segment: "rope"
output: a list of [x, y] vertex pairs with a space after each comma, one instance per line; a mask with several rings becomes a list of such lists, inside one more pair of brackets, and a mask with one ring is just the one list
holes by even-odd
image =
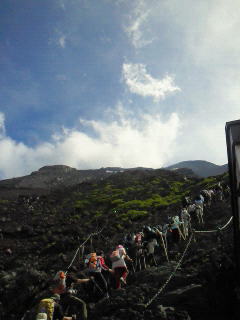
[[233, 217], [233, 215], [226, 224], [222, 227], [219, 229], [221, 230], [225, 229], [230, 223], [232, 221]]
[[86, 244], [89, 239], [92, 239], [93, 236], [100, 234], [103, 230], [104, 229], [103, 227], [100, 231], [93, 233], [91, 233], [83, 243], [79, 245], [79, 247], [77, 249], [71, 262], [67, 268], [67, 271], [64, 273], [67, 274], [69, 269], [72, 265], [75, 260], [80, 249], [81, 248]]
[[167, 285], [175, 275], [183, 260], [183, 259], [185, 256], [192, 240], [193, 236], [193, 234], [191, 234], [191, 235], [186, 246], [184, 251], [181, 257], [174, 270], [171, 274], [167, 280], [157, 292], [148, 302], [144, 305], [146, 309], [153, 301], [154, 301], [165, 288]]
[[222, 227], [219, 228], [215, 230], [195, 230], [195, 233], [210, 233], [219, 232], [219, 230], [221, 231], [225, 229], [230, 223], [232, 221], [233, 217], [231, 217], [227, 223]]

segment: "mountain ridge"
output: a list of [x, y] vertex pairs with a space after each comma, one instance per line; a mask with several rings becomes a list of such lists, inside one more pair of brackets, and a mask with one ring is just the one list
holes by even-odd
[[221, 165], [217, 165], [213, 163], [203, 160], [190, 160], [186, 161], [182, 161], [172, 165], [165, 167], [165, 169], [173, 170], [187, 168], [192, 170], [197, 176], [207, 178], [205, 177], [219, 175], [224, 173], [228, 171], [228, 164]]
[[33, 172], [28, 175], [10, 179], [0, 180], [0, 197], [7, 194], [7, 197], [15, 197], [21, 194], [32, 194], [36, 193], [45, 194], [58, 189], [66, 188], [86, 182], [100, 181], [114, 175], [125, 174], [127, 171], [137, 175], [141, 172], [142, 175], [147, 175], [151, 173], [157, 172], [157, 170], [166, 170], [173, 171], [187, 177], [194, 177], [206, 178], [204, 177], [219, 175], [227, 171], [227, 165], [219, 166], [209, 162], [201, 160], [193, 160], [191, 161], [183, 161], [167, 167], [156, 169], [140, 167], [132, 168], [110, 167], [104, 167], [97, 169], [91, 169], [81, 170], [65, 165], [54, 165], [41, 167], [39, 170]]

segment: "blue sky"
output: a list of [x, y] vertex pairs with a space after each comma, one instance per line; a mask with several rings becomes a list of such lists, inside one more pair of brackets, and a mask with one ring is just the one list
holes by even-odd
[[1, 0], [0, 8], [0, 179], [15, 177], [27, 174], [45, 165], [63, 164], [82, 169], [115, 166], [129, 167], [142, 166], [157, 168], [180, 161], [203, 159], [222, 165], [227, 162], [224, 130], [225, 122], [239, 118], [240, 78], [239, 70], [240, 58], [240, 45], [237, 40], [240, 26], [240, 8], [237, 0], [218, 0], [196, 2], [191, 0], [131, 0], [40, 0]]

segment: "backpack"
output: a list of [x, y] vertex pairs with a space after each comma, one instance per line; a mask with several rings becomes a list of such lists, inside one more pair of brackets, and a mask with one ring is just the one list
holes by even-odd
[[45, 298], [47, 299], [42, 299], [39, 304], [37, 318], [36, 316], [36, 320], [52, 320], [53, 318], [54, 308], [55, 302], [54, 300], [50, 298]]
[[61, 294], [65, 292], [66, 288], [66, 277], [64, 272], [62, 271], [58, 271], [55, 276], [53, 280], [52, 288], [52, 292], [54, 293]]
[[119, 250], [115, 250], [115, 252], [114, 250], [110, 256], [110, 260], [113, 262], [117, 261], [121, 259]]
[[148, 227], [148, 228], [144, 230], [145, 235], [144, 238], [147, 242], [148, 241], [155, 238], [156, 240], [157, 236], [156, 233], [152, 228]]
[[45, 313], [42, 312], [40, 313], [38, 313], [36, 319], [37, 320], [47, 320], [48, 319], [47, 314], [48, 313], [43, 312]]
[[142, 240], [142, 235], [139, 233], [137, 233], [135, 237], [135, 243], [137, 244], [141, 244]]
[[97, 267], [98, 260], [97, 257], [96, 253], [92, 253], [88, 256], [88, 257], [87, 261], [88, 260], [87, 264], [89, 269], [96, 269]]

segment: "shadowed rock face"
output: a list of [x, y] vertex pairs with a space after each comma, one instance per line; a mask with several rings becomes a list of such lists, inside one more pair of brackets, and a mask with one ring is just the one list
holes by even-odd
[[[111, 175], [107, 180], [96, 183], [83, 183], [77, 187], [55, 192], [38, 199], [31, 199], [31, 203], [13, 200], [5, 201], [0, 201], [0, 254], [0, 309], [1, 319], [21, 319], [24, 313], [29, 310], [24, 320], [34, 319], [35, 307], [40, 299], [49, 296], [49, 282], [58, 270], [65, 270], [72, 259], [79, 244], [91, 233], [102, 227], [107, 226], [100, 237], [94, 237], [93, 242], [94, 249], [98, 248], [103, 249], [107, 253], [111, 252], [113, 248], [126, 233], [140, 228], [145, 224], [154, 225], [162, 222], [170, 214], [174, 214], [179, 211], [180, 207], [178, 203], [159, 209], [151, 208], [151, 214], [136, 221], [126, 222], [112, 212], [113, 191], [119, 192], [127, 188], [126, 199], [131, 200], [135, 198], [135, 194], [131, 195], [132, 189], [136, 184], [138, 197], [145, 197], [146, 192], [152, 188], [152, 193], [166, 194], [181, 183], [185, 192], [188, 184], [194, 189], [195, 180], [185, 181], [184, 176], [165, 170], [153, 171], [145, 172], [137, 170], [124, 173]], [[147, 270], [134, 273], [130, 263], [129, 268], [128, 285], [124, 291], [112, 291], [110, 301], [106, 300], [97, 303], [87, 295], [86, 286], [80, 286], [80, 295], [89, 304], [89, 319], [108, 320], [127, 319], [208, 320], [219, 319], [217, 320], [233, 319], [233, 313], [237, 313], [236, 304], [234, 270], [232, 260], [232, 240], [231, 227], [220, 236], [215, 234], [196, 235], [196, 242], [193, 241], [181, 267], [160, 296], [145, 310], [145, 305], [165, 282], [174, 269], [179, 258], [179, 253], [184, 252], [185, 242], [180, 243], [179, 252], [173, 249], [169, 253], [170, 263], [167, 263], [162, 253], [157, 259], [158, 267], [152, 267]], [[206, 220], [205, 229], [212, 229], [225, 224], [231, 214], [229, 200], [220, 203], [216, 202], [206, 209]], [[78, 257], [74, 264], [78, 269], [78, 275], [83, 277], [81, 263], [82, 256]], [[90, 242], [86, 244], [85, 253], [91, 251]], [[100, 188], [105, 198], [98, 198]], [[139, 190], [141, 182], [146, 189]], [[89, 203], [85, 204], [86, 199], [90, 199]], [[105, 196], [110, 196], [108, 201]], [[47, 168], [42, 170], [46, 172]]]

